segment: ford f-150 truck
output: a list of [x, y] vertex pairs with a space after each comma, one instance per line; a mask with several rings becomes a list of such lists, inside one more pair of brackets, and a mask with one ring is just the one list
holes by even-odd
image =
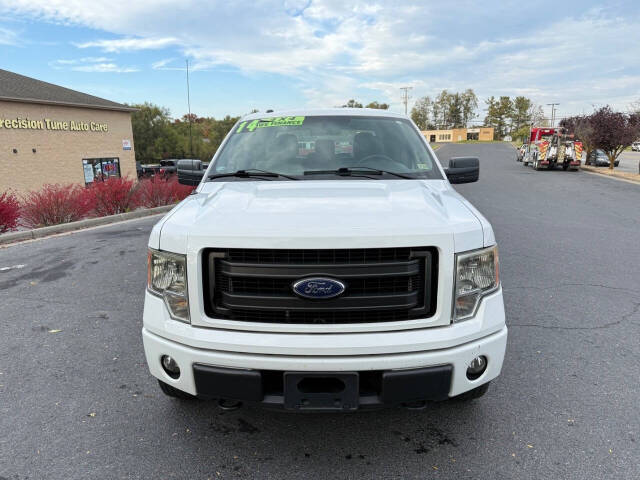
[[246, 401], [296, 411], [344, 411], [383, 406], [423, 407], [427, 402], [452, 398], [473, 399], [486, 393], [488, 385], [501, 371], [507, 338], [496, 241], [491, 225], [472, 205], [452, 188], [451, 183], [475, 182], [479, 177], [479, 160], [473, 157], [453, 157], [444, 169], [419, 130], [406, 116], [370, 109], [333, 109], [254, 114], [242, 118], [232, 129], [205, 170], [197, 159], [178, 162], [178, 181], [197, 188], [153, 227], [148, 244], [148, 283], [145, 296], [142, 334], [148, 367], [164, 393], [172, 397], [216, 399], [222, 408], [233, 408]]

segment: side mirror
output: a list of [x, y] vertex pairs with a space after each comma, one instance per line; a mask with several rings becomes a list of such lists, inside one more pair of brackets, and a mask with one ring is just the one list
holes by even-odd
[[476, 157], [454, 157], [449, 159], [449, 166], [445, 170], [448, 179], [452, 184], [469, 183], [478, 181], [479, 175], [479, 159]]
[[202, 167], [202, 163], [200, 160], [188, 159], [178, 160], [177, 169], [178, 180], [180, 184], [192, 186], [198, 186], [204, 175], [204, 171]]

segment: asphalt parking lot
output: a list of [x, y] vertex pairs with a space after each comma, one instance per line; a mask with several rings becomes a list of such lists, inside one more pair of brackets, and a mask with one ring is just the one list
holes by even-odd
[[640, 418], [638, 411], [640, 356], [640, 241], [640, 186], [580, 172], [534, 171], [515, 161], [513, 148], [505, 144], [443, 145], [437, 156], [479, 155], [481, 162], [480, 182], [458, 187], [492, 222], [499, 243], [509, 339], [503, 372], [484, 398], [468, 404], [444, 401], [421, 411], [391, 410], [346, 415], [278, 413], [251, 407], [225, 413], [209, 402], [182, 402], [164, 397], [146, 368], [140, 335], [143, 293], [146, 279], [146, 239], [156, 218], [139, 220], [0, 249], [0, 431], [0, 479], [231, 478], [564, 479], [639, 478]]

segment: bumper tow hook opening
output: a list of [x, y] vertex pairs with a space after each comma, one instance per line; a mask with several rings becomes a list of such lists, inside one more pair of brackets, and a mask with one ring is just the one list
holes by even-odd
[[225, 411], [231, 411], [239, 409], [243, 405], [242, 402], [237, 400], [219, 399], [217, 403], [217, 406], [221, 409]]
[[425, 400], [421, 400], [419, 401], [409, 402], [403, 404], [403, 407], [408, 410], [422, 410], [426, 408], [427, 406], [427, 401]]

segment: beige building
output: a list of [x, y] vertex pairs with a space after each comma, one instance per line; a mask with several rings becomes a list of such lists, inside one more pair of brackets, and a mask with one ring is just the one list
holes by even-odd
[[422, 132], [430, 143], [451, 142], [456, 142], [469, 140], [488, 141], [493, 140], [494, 134], [494, 129], [491, 127], [481, 127], [477, 128], [461, 128], [445, 130], [427, 130]]
[[18, 193], [37, 189], [46, 183], [65, 183], [88, 184], [113, 176], [136, 177], [136, 171], [131, 118], [133, 108], [86, 94], [6, 71], [0, 69], [0, 193], [10, 189]]

